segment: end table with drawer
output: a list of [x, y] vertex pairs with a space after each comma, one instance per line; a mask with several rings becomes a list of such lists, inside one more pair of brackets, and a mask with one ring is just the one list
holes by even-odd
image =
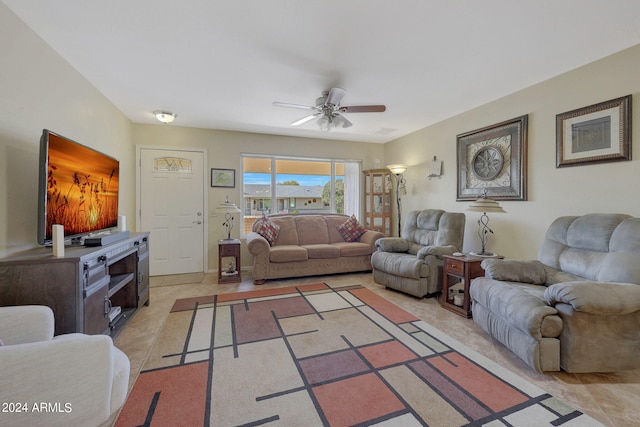
[[218, 283], [241, 282], [241, 241], [237, 239], [225, 239], [219, 240], [218, 275]]
[[[446, 309], [467, 318], [472, 318], [472, 310], [469, 292], [471, 280], [477, 277], [484, 276], [484, 271], [480, 264], [485, 257], [469, 255], [456, 256], [450, 255], [443, 255], [443, 290], [441, 298], [441, 306]], [[458, 295], [462, 295], [462, 305], [455, 305], [454, 296], [450, 294], [450, 288], [461, 281], [463, 292]], [[461, 279], [457, 282], [451, 283], [451, 277]], [[491, 258], [504, 258], [501, 256], [494, 256]]]

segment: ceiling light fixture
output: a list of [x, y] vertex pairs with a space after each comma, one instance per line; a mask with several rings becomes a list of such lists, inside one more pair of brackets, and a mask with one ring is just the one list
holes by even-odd
[[164, 111], [160, 111], [158, 110], [153, 112], [153, 113], [157, 119], [161, 122], [165, 124], [173, 122], [177, 115], [174, 113]]
[[325, 115], [324, 115], [320, 117], [316, 123], [317, 126], [323, 131], [330, 131], [332, 126], [332, 123], [329, 117]]

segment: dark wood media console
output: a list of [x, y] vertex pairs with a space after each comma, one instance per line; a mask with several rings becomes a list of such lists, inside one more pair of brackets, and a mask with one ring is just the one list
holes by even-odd
[[96, 247], [66, 246], [64, 257], [53, 257], [51, 248], [42, 247], [22, 252], [0, 260], [0, 306], [25, 305], [45, 305], [52, 308], [55, 318], [55, 335], [77, 332], [89, 334], [106, 334], [114, 336], [120, 331], [130, 316], [143, 304], [149, 305], [149, 233], [132, 233], [129, 237], [105, 246]]

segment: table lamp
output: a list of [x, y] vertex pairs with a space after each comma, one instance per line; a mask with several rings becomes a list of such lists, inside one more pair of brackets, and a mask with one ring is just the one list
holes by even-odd
[[233, 227], [233, 222], [234, 218], [233, 215], [242, 212], [234, 203], [229, 202], [227, 195], [225, 202], [221, 203], [216, 209], [216, 213], [220, 213], [225, 215], [225, 220], [223, 223], [226, 229], [227, 237], [225, 240], [232, 240], [230, 236], [231, 231]]
[[468, 208], [467, 211], [481, 212], [483, 213], [478, 222], [478, 233], [481, 243], [481, 252], [471, 252], [472, 255], [485, 256], [494, 256], [495, 254], [486, 251], [486, 245], [489, 233], [494, 234], [493, 230], [488, 226], [489, 218], [487, 212], [505, 213], [504, 209], [500, 206], [498, 202], [492, 199], [487, 198], [487, 191], [485, 190], [483, 194], [478, 197]]

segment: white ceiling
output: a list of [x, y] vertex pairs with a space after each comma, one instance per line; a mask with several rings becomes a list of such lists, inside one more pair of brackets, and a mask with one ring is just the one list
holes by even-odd
[[[306, 0], [115, 0], [107, 1], [67, 0], [1, 0], [135, 123], [156, 123], [152, 110], [174, 111], [179, 117], [171, 125], [383, 143], [603, 57], [640, 43], [640, 1], [634, 0]], [[288, 124], [306, 115], [307, 111], [272, 106], [273, 101], [312, 105], [321, 92], [337, 85], [347, 90], [342, 105], [386, 104], [386, 113], [353, 113], [344, 115], [354, 124], [351, 128], [322, 132], [311, 122], [296, 128]]]

